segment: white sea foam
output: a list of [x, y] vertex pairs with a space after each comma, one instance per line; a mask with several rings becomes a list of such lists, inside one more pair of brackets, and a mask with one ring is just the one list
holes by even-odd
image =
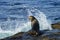
[[[35, 9], [34, 10], [30, 10], [28, 9], [29, 16], [31, 16], [31, 15], [36, 17], [38, 20], [40, 24], [40, 30], [52, 30], [51, 25], [48, 21], [45, 14], [39, 10]], [[32, 12], [35, 12], [35, 14], [34, 16]], [[51, 21], [50, 20], [50, 22], [51, 22]]]
[[[17, 21], [16, 19], [15, 21], [11, 21], [10, 18], [8, 18], [8, 21], [0, 23], [0, 33], [8, 33], [9, 34], [9, 33], [15, 34], [19, 32], [25, 32], [31, 29], [31, 22], [29, 21], [21, 23], [21, 21]], [[48, 21], [44, 13], [38, 10], [38, 9], [27, 9], [27, 11], [29, 15], [28, 16], [31, 16], [31, 15], [37, 18], [39, 22], [40, 25], [40, 30], [52, 30], [51, 25]], [[35, 15], [33, 15], [33, 12], [35, 13]], [[2, 29], [2, 28], [4, 28]], [[5, 29], [3, 30], [3, 29]]]
[[[20, 23], [20, 21], [10, 21], [9, 17], [7, 22], [2, 22], [4, 23], [0, 24], [0, 32], [4, 32], [2, 31], [7, 32], [8, 32], [8, 33], [13, 31], [13, 32], [17, 33], [18, 32], [25, 31], [25, 32], [31, 29], [31, 24], [28, 20], [26, 23]], [[47, 30], [52, 30], [51, 25], [48, 21], [44, 13], [39, 11], [40, 10], [34, 9], [31, 10], [27, 9], [27, 12], [30, 14], [27, 16], [31, 16], [32, 15], [36, 17], [38, 20], [40, 24], [40, 30], [44, 30], [49, 29]], [[1, 26], [3, 26], [8, 30], [6, 31], [7, 30], [2, 30]], [[31, 12], [35, 12], [35, 15], [33, 15], [33, 13]]]

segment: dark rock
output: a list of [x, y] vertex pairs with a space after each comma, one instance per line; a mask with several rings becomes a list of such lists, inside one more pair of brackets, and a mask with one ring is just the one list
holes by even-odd
[[9, 37], [2, 39], [0, 39], [1, 40], [60, 40], [60, 30], [54, 30], [56, 29], [49, 31], [45, 31], [45, 33], [41, 35], [35, 36], [31, 36], [33, 35], [28, 34], [28, 32], [21, 32]]
[[54, 24], [52, 24], [52, 28], [55, 29], [60, 29], [60, 22]]

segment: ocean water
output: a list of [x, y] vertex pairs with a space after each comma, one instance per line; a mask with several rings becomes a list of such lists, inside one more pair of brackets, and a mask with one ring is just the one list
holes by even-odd
[[8, 33], [0, 33], [0, 39], [13, 35], [10, 33], [11, 34]]
[[[52, 24], [58, 22], [60, 22], [60, 0], [0, 0], [0, 31], [1, 29], [0, 34], [0, 38], [5, 38], [3, 37], [11, 36], [11, 33], [13, 35], [18, 32], [25, 31], [23, 32], [30, 30], [31, 29], [31, 25], [29, 20], [28, 17], [28, 16], [32, 15], [36, 17], [38, 20], [40, 24], [40, 28], [41, 30], [48, 29], [52, 30], [51, 25]], [[44, 26], [44, 24], [45, 24], [45, 25]], [[48, 26], [49, 26], [49, 27], [48, 28]], [[42, 28], [41, 29], [41, 27], [42, 27]]]

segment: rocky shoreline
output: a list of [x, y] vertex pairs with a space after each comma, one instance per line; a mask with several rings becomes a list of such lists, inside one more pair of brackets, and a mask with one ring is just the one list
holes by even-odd
[[60, 27], [60, 23], [54, 23], [56, 24], [52, 24], [52, 26], [53, 30], [49, 31], [45, 31], [45, 33], [41, 35], [35, 36], [33, 36], [26, 33], [28, 32], [20, 32], [12, 36], [4, 38], [5, 39], [0, 39], [1, 40], [60, 40], [60, 29], [59, 31]]
[[52, 24], [52, 28], [55, 29], [60, 29], [60, 22], [54, 24]]

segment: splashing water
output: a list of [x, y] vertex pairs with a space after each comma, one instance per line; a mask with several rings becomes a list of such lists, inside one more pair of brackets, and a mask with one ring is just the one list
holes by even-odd
[[[0, 24], [0, 33], [4, 34], [3, 33], [6, 33], [9, 34], [9, 36], [11, 36], [11, 33], [13, 35], [19, 32], [25, 32], [31, 29], [31, 22], [30, 21], [27, 21], [26, 23], [23, 22], [22, 24], [21, 21], [17, 21], [16, 19], [15, 21], [12, 21], [8, 18], [8, 21], [4, 22]], [[39, 10], [36, 9], [31, 9], [31, 10], [30, 9], [26, 9], [29, 15], [28, 16], [34, 15], [33, 16], [35, 16], [38, 20], [40, 25], [40, 30], [52, 30], [50, 23], [48, 23], [48, 21], [45, 15], [43, 12], [40, 12]], [[0, 35], [0, 38], [8, 37], [6, 35], [3, 35], [4, 37], [1, 37], [2, 35]], [[1, 26], [5, 27], [2, 29]], [[35, 13], [33, 14], [33, 12]], [[5, 29], [3, 30], [3, 29]], [[34, 14], [35, 14], [35, 15]]]
[[[38, 19], [40, 26], [40, 30], [52, 30], [51, 24], [49, 23], [44, 13], [36, 9], [34, 10], [30, 10], [28, 9], [29, 16], [31, 16], [31, 15], [36, 17]], [[34, 16], [32, 12], [36, 13], [35, 14]]]

